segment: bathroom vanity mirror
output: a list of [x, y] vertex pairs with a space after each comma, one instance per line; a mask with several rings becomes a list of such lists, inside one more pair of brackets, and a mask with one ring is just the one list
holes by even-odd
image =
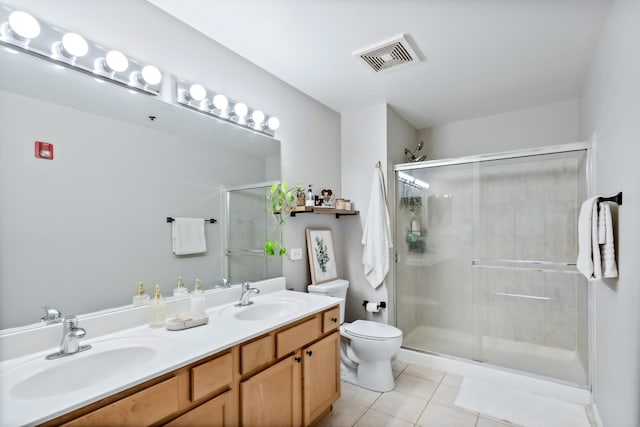
[[[196, 278], [202, 278], [205, 290], [225, 275], [224, 240], [225, 233], [224, 188], [280, 179], [280, 143], [274, 139], [163, 101], [155, 97], [133, 91], [7, 48], [0, 48], [0, 175], [0, 330], [39, 322], [44, 306], [56, 307], [65, 315], [82, 314], [130, 304], [140, 280], [150, 295], [156, 283], [161, 285], [163, 296], [171, 296], [178, 276], [183, 276], [185, 284], [191, 291]], [[216, 218], [219, 222], [205, 225], [207, 251], [203, 254], [177, 257], [172, 251], [171, 225], [166, 217]], [[52, 144], [52, 152], [48, 159], [36, 157], [36, 141]]]

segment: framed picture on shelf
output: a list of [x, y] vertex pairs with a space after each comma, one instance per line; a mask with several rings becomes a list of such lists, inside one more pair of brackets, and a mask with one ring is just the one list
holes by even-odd
[[332, 233], [331, 229], [323, 228], [306, 228], [306, 239], [311, 276], [311, 280], [312, 284], [317, 284], [337, 279], [337, 273]]

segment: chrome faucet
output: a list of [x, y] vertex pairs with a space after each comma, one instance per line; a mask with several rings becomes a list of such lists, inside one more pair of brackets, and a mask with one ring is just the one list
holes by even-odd
[[92, 345], [87, 345], [79, 346], [79, 339], [84, 337], [86, 333], [85, 329], [78, 327], [78, 319], [74, 316], [69, 317], [64, 317], [63, 322], [63, 334], [60, 346], [60, 351], [46, 356], [46, 359], [50, 360], [70, 355], [90, 349]]
[[52, 324], [59, 323], [62, 321], [62, 315], [60, 311], [52, 307], [41, 307], [45, 310], [45, 314], [41, 319], [41, 321], [46, 322], [44, 323], [48, 325]]
[[250, 282], [243, 282], [241, 290], [241, 297], [239, 302], [234, 306], [246, 306], [254, 303], [249, 300], [252, 293], [259, 294], [260, 290], [256, 288], [252, 288]]
[[219, 279], [219, 284], [220, 282], [221, 287], [226, 288], [230, 288], [230, 282], [226, 277], [225, 279], [224, 277]]

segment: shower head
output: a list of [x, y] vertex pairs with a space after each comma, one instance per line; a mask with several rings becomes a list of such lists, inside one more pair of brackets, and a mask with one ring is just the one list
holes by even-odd
[[424, 141], [419, 141], [414, 151], [412, 153], [409, 149], [405, 148], [404, 152], [406, 156], [407, 162], [418, 162], [426, 160], [427, 156], [425, 155], [418, 156], [416, 153], [422, 149], [424, 145]]

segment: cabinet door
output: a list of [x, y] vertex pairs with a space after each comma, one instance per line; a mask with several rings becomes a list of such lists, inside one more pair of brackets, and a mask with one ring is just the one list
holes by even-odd
[[314, 344], [303, 349], [303, 393], [304, 397], [303, 414], [304, 425], [308, 425], [332, 405], [340, 397], [340, 374], [339, 333], [335, 332]]
[[301, 425], [301, 360], [300, 353], [298, 352], [244, 381], [240, 385], [241, 425], [245, 427], [284, 427], [289, 426], [296, 427]]
[[232, 393], [228, 391], [204, 403], [165, 425], [168, 427], [199, 427], [216, 426], [225, 427], [235, 425], [234, 415], [232, 401]]

